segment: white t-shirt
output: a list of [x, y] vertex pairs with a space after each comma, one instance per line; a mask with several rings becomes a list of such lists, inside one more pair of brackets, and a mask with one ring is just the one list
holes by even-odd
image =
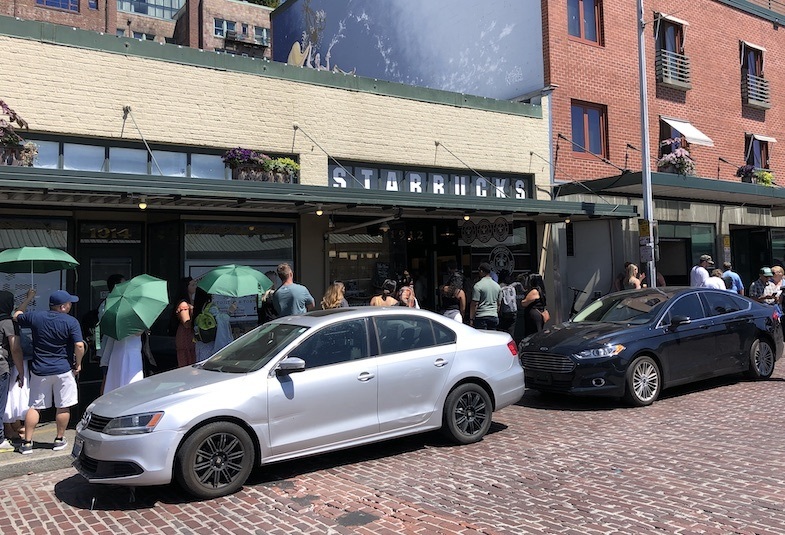
[[706, 280], [703, 287], [709, 288], [713, 288], [721, 290], [726, 290], [725, 282], [722, 278], [710, 276]]
[[[696, 265], [691, 269], [690, 276], [690, 287], [705, 287], [707, 279], [709, 279], [709, 274], [707, 270], [700, 265]], [[724, 284], [723, 287], [724, 290]]]

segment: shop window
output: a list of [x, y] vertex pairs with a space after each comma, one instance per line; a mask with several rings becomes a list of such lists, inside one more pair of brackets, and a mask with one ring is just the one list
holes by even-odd
[[36, 0], [37, 4], [42, 6], [54, 8], [61, 9], [74, 12], [79, 12], [79, 0]]
[[[372, 227], [364, 227], [349, 233], [329, 233], [329, 280], [342, 280], [345, 286], [345, 296], [350, 305], [355, 306], [369, 305], [370, 299], [374, 296], [387, 278], [395, 278], [392, 266], [392, 242], [388, 232], [382, 232], [377, 225]], [[352, 224], [336, 217], [333, 222], [337, 228]]]
[[187, 153], [164, 151], [152, 151], [153, 156], [152, 167], [152, 174], [155, 175], [161, 174], [165, 176], [187, 177]]
[[221, 157], [217, 155], [197, 154], [191, 154], [191, 177], [196, 178], [226, 179], [226, 167]]
[[607, 112], [605, 106], [577, 101], [573, 101], [571, 110], [572, 130], [572, 148], [573, 154], [590, 152], [605, 158], [608, 156], [607, 145]]
[[567, 0], [568, 22], [568, 31], [569, 35], [576, 39], [602, 46], [602, 0]]
[[754, 166], [757, 169], [769, 169], [769, 143], [766, 141], [758, 139], [756, 136], [748, 134], [745, 137], [745, 160], [746, 164]]
[[41, 141], [37, 140], [33, 142], [38, 146], [38, 154], [33, 163], [33, 167], [55, 169], [59, 168], [60, 143], [52, 141]]
[[102, 146], [97, 146], [73, 143], [63, 143], [63, 168], [69, 170], [94, 171], [96, 172], [104, 170], [104, 166], [106, 157], [106, 148]]
[[115, 147], [109, 148], [109, 170], [114, 173], [141, 174], [148, 174], [148, 155], [147, 150]]

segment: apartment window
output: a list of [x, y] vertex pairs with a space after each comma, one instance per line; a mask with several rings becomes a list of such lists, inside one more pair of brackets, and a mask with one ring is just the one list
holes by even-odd
[[573, 153], [584, 153], [589, 152], [607, 158], [607, 112], [605, 106], [583, 102], [573, 101], [571, 109], [572, 135], [572, 147]]
[[172, 20], [184, 3], [184, 0], [117, 0], [117, 7], [118, 11], [142, 14], [149, 16], [168, 20]]
[[248, 24], [244, 23], [242, 23], [241, 26], [242, 33], [242, 37], [244, 38], [249, 35], [248, 34], [249, 27]]
[[660, 19], [657, 41], [658, 45], [658, 50], [665, 51], [677, 54], [684, 54], [684, 29], [682, 25], [673, 22], [669, 20]]
[[134, 31], [132, 36], [136, 39], [148, 40], [152, 40], [151, 41], [155, 39], [155, 35], [153, 34], [149, 34], [141, 32], [138, 32]]
[[214, 18], [214, 35], [218, 37], [225, 37], [227, 31], [235, 31], [236, 26], [236, 22], [229, 21], [222, 19]]
[[769, 169], [769, 142], [755, 135], [747, 134], [745, 137], [745, 163], [759, 169]]
[[680, 132], [664, 121], [660, 121], [659, 144], [659, 156], [672, 153], [676, 149], [681, 148], [688, 149], [688, 143]]
[[93, 10], [97, 10], [98, 8], [98, 0], [88, 0], [88, 5], [89, 9]]
[[254, 36], [257, 43], [263, 44], [267, 44], [268, 40], [268, 28], [256, 26], [254, 28]]
[[567, 0], [568, 4], [568, 29], [569, 35], [578, 39], [596, 44], [601, 44], [602, 28], [602, 0]]
[[79, 0], [36, 0], [36, 4], [41, 5], [47, 7], [61, 9], [74, 12], [79, 12]]
[[116, 36], [123, 37], [125, 37], [125, 29], [123, 28], [117, 28], [116, 31]]
[[763, 77], [763, 50], [749, 45], [749, 44], [742, 42], [741, 46], [742, 48], [742, 70], [747, 72], [748, 74], [759, 77]]

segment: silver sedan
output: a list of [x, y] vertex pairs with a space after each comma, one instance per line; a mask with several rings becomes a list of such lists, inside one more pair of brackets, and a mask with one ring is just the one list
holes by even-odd
[[492, 412], [519, 401], [524, 391], [524, 374], [514, 342], [507, 333], [478, 331], [440, 315], [413, 309], [362, 307], [338, 309], [282, 318], [254, 329], [202, 363], [153, 376], [103, 395], [90, 405], [78, 425], [73, 451], [75, 468], [91, 482], [137, 486], [167, 484], [174, 480], [196, 497], [209, 498], [228, 494], [240, 489], [255, 466], [441, 428], [454, 441], [465, 444], [481, 440], [491, 426]]

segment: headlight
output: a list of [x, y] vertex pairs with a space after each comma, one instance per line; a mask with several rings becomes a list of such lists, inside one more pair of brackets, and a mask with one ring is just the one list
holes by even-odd
[[153, 431], [163, 416], [165, 412], [151, 412], [114, 418], [104, 427], [103, 432], [110, 435], [125, 435], [149, 433]]
[[615, 356], [622, 352], [626, 347], [617, 343], [612, 345], [608, 345], [598, 348], [585, 350], [574, 354], [575, 357], [579, 359], [596, 359], [607, 358]]

